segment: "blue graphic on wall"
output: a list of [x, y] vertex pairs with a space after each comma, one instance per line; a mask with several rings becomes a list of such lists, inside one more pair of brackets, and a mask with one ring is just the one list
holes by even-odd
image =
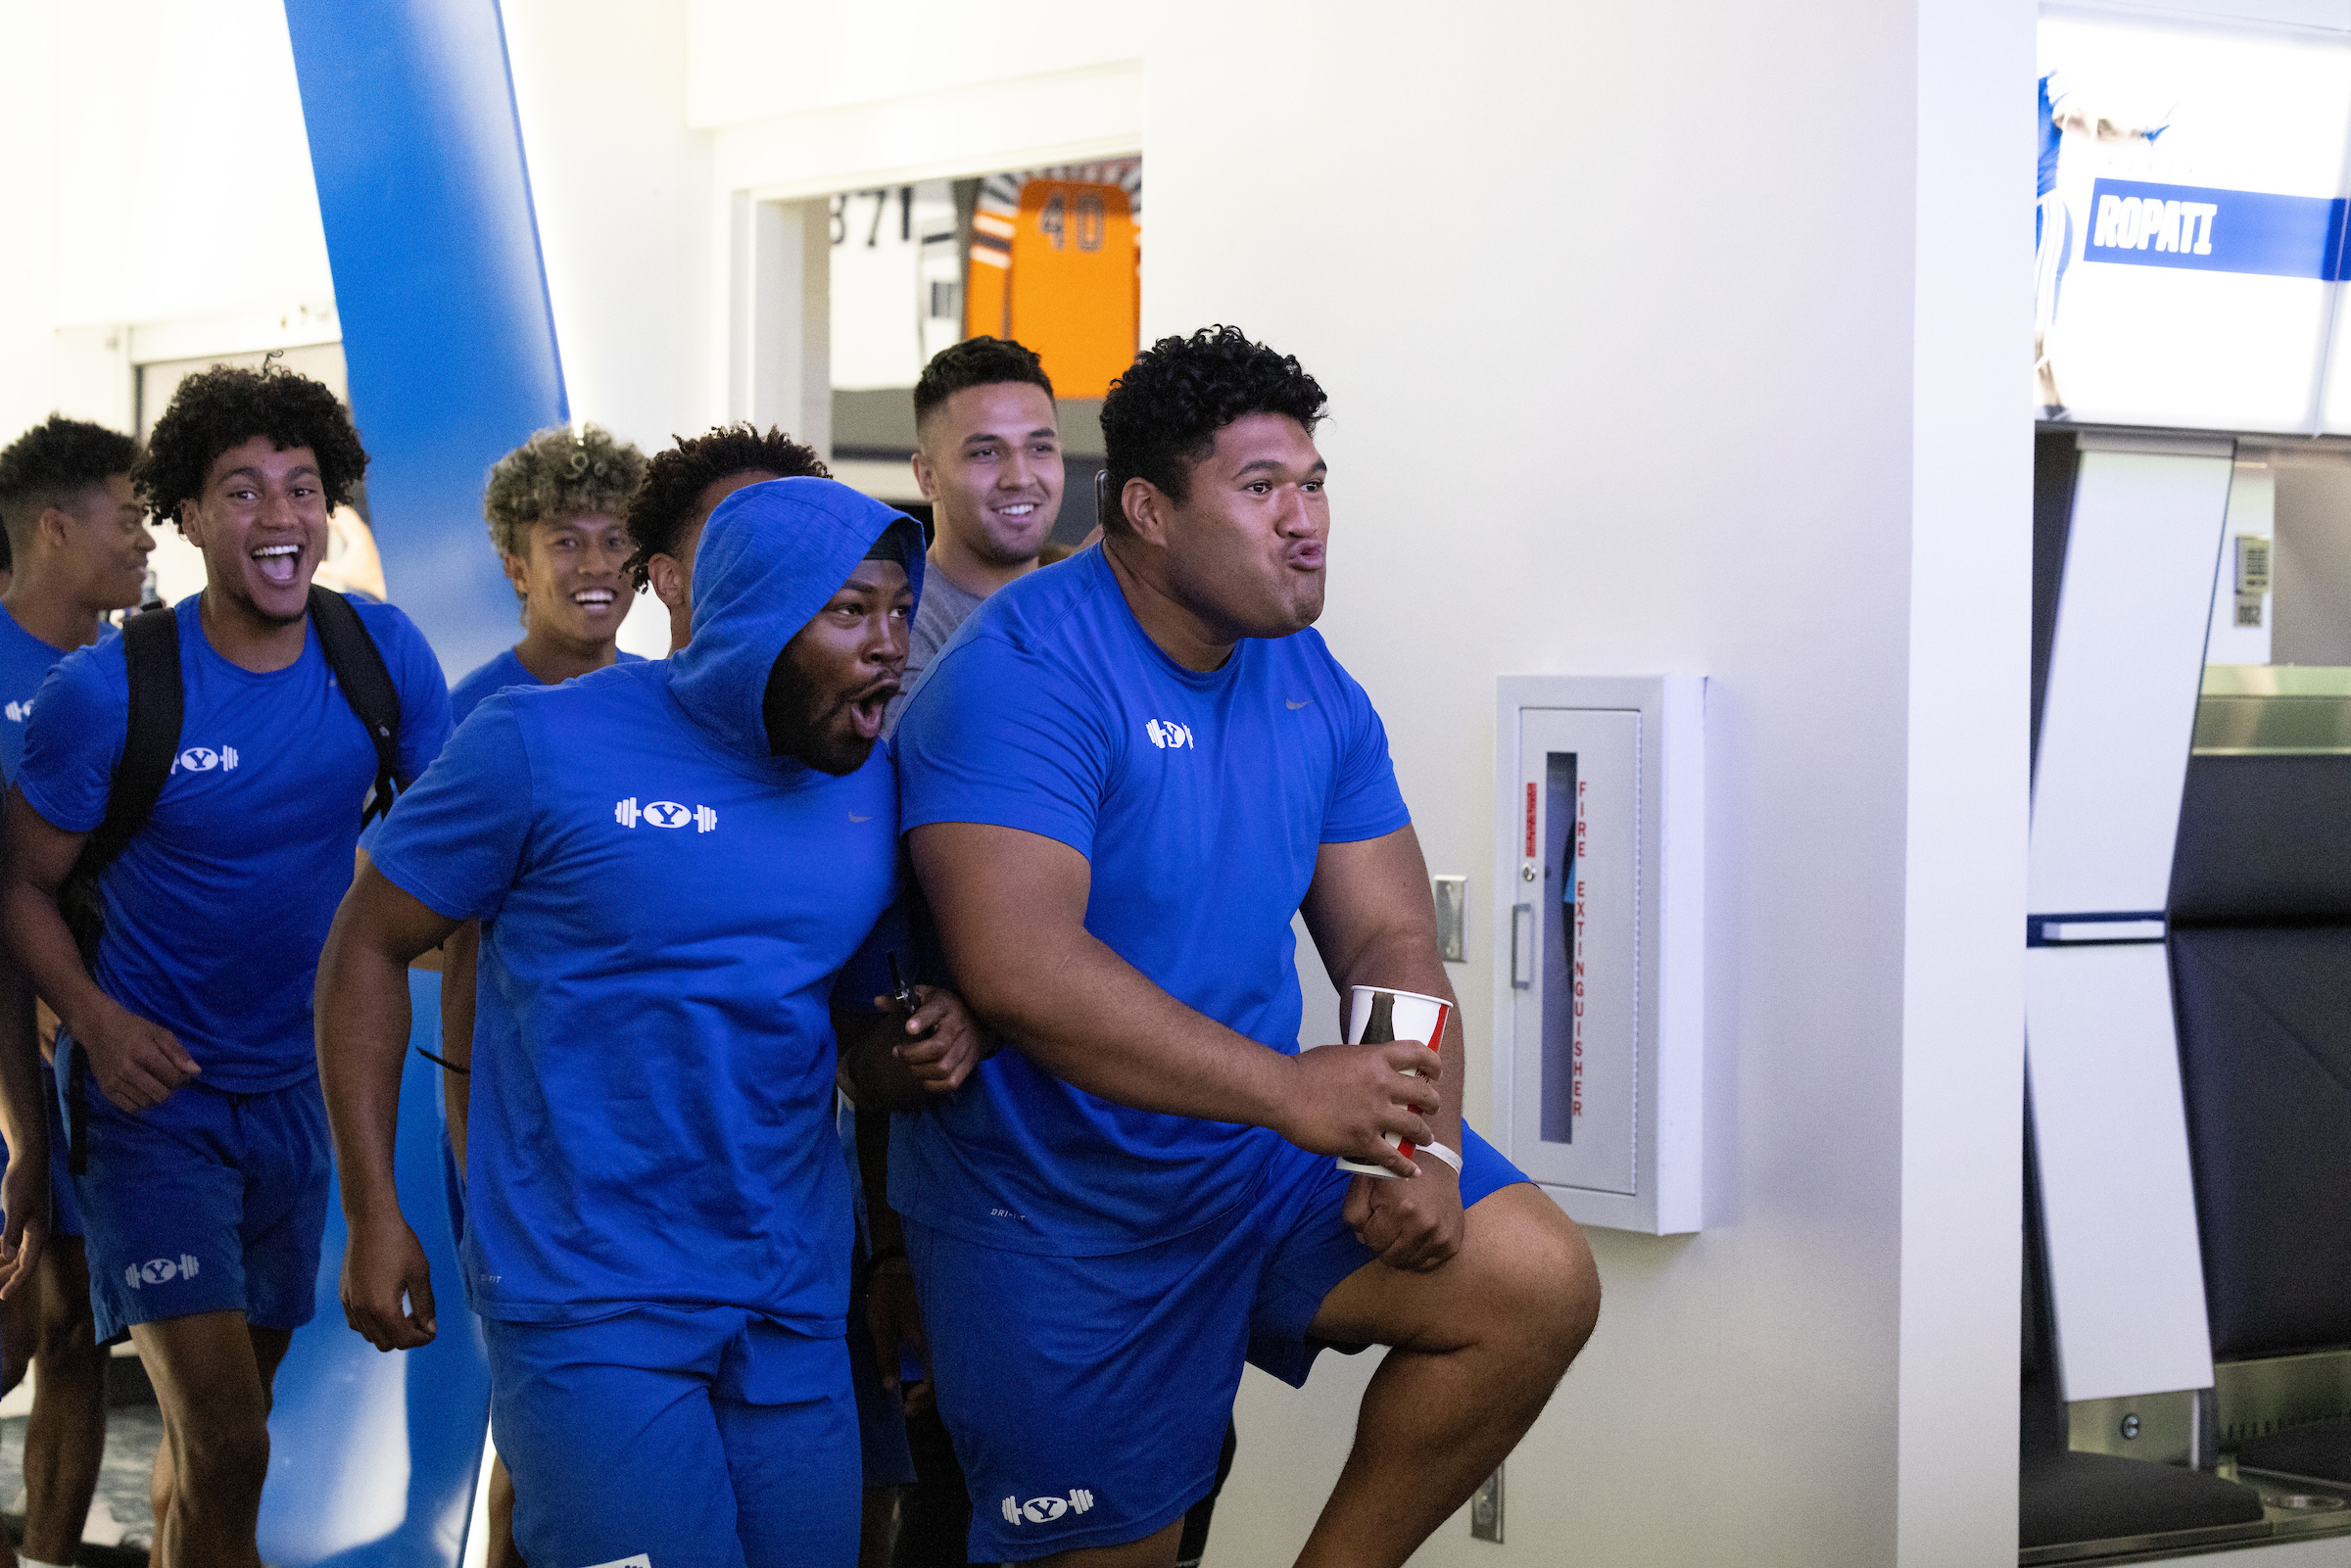
[[2100, 178], [2092, 183], [2090, 229], [2082, 254], [2086, 261], [2330, 280], [2344, 279], [2343, 260], [2346, 200]]

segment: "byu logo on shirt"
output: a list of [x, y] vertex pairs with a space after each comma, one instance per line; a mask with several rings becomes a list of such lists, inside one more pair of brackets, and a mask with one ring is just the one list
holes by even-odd
[[125, 1270], [126, 1283], [134, 1290], [144, 1285], [166, 1284], [175, 1278], [193, 1279], [199, 1271], [199, 1259], [183, 1254], [177, 1260], [166, 1258], [152, 1259], [143, 1264], [129, 1264]]
[[655, 800], [641, 807], [635, 797], [628, 797], [616, 803], [615, 820], [625, 828], [634, 828], [640, 820], [652, 827], [676, 829], [692, 824], [699, 833], [713, 832], [716, 825], [716, 812], [705, 806], [688, 807], [675, 801]]
[[1066, 1497], [1051, 1496], [1032, 1498], [1024, 1503], [1009, 1495], [1002, 1500], [1001, 1509], [1008, 1523], [1018, 1526], [1022, 1523], [1045, 1523], [1058, 1519], [1071, 1512], [1083, 1513], [1094, 1505], [1094, 1497], [1088, 1490], [1076, 1489]]
[[0, 712], [4, 712], [7, 719], [13, 722], [27, 722], [33, 710], [34, 699], [10, 700]]
[[1145, 724], [1146, 733], [1156, 747], [1164, 749], [1194, 747], [1194, 738], [1189, 727], [1173, 722], [1154, 719]]
[[232, 771], [238, 766], [239, 758], [234, 747], [221, 747], [216, 753], [212, 747], [196, 746], [181, 751], [175, 759], [172, 771], [205, 772], [217, 768], [223, 771]]

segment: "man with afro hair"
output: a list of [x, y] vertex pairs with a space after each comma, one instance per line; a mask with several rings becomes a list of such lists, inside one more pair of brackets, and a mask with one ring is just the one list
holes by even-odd
[[[312, 1317], [331, 1165], [312, 1040], [312, 994], [318, 955], [337, 902], [350, 881], [364, 801], [379, 770], [374, 742], [336, 685], [310, 617], [310, 586], [328, 545], [328, 514], [361, 478], [368, 458], [345, 409], [324, 385], [270, 364], [258, 371], [217, 365], [181, 383], [129, 477], [149, 512], [172, 521], [205, 557], [207, 587], [167, 612], [175, 628], [184, 711], [172, 766], [150, 816], [97, 882], [106, 922], [89, 968], [58, 908], [58, 889], [105, 814], [125, 748], [129, 686], [123, 640], [112, 639], [65, 657], [43, 688], [6, 812], [12, 862], [0, 896], [15, 956], [61, 1020], [56, 1069], [72, 1112], [74, 1184], [83, 1212], [98, 1340], [129, 1333], [158, 1392], [166, 1430], [153, 1479], [159, 1561], [255, 1564], [255, 1526], [268, 1456], [269, 1387], [294, 1330]], [[449, 735], [448, 696], [437, 660], [413, 623], [391, 605], [352, 602], [391, 676], [400, 706], [396, 782], [419, 776]]]
[[675, 446], [651, 458], [625, 519], [635, 549], [626, 566], [636, 589], [649, 586], [670, 612], [672, 654], [692, 639], [694, 554], [703, 526], [715, 507], [738, 489], [778, 478], [832, 476], [817, 452], [773, 427], [763, 434], [746, 421], [716, 427], [696, 438], [675, 438]]
[[[936, 659], [897, 732], [902, 827], [957, 985], [1011, 1048], [983, 1063], [954, 1098], [893, 1126], [891, 1187], [925, 1310], [936, 1395], [975, 1497], [973, 1559], [1163, 1568], [1175, 1560], [1184, 1511], [1209, 1491], [1245, 1359], [1299, 1385], [1321, 1346], [1385, 1344], [1342, 1475], [1298, 1562], [1400, 1565], [1511, 1450], [1589, 1334], [1599, 1304], [1592, 1259], [1574, 1223], [1462, 1121], [1462, 1037], [1301, 1048], [1292, 921], [1301, 915], [1341, 996], [1364, 984], [1451, 998], [1423, 862], [1373, 705], [1311, 628], [1321, 609], [1331, 512], [1315, 433], [1326, 400], [1297, 361], [1223, 326], [1154, 343], [1112, 389], [1102, 410], [1112, 509], [1103, 546], [993, 594]], [[1349, 1175], [1332, 1156], [1379, 1166], [1382, 1176]]]
[[[7, 1386], [14, 1387], [29, 1359], [35, 1370], [34, 1405], [26, 1430], [24, 1560], [38, 1565], [71, 1562], [81, 1535], [101, 1466], [106, 1426], [105, 1353], [94, 1340], [81, 1218], [67, 1170], [65, 1133], [52, 1072], [33, 1043], [29, 993], [12, 964], [1, 962], [3, 1080], [12, 1089], [26, 1078], [41, 1103], [6, 1132], [13, 1156], [0, 1197], [8, 1214], [7, 1242], [38, 1275], [13, 1284], [0, 1307], [0, 1344]], [[28, 430], [0, 453], [0, 522], [14, 574], [0, 599], [0, 779], [20, 772], [24, 735], [42, 684], [59, 659], [110, 633], [106, 615], [138, 603], [154, 543], [128, 478], [137, 451], [129, 435], [59, 414]], [[43, 1200], [34, 1196], [43, 1127], [47, 1138], [47, 1244], [24, 1248], [24, 1228], [37, 1219]]]

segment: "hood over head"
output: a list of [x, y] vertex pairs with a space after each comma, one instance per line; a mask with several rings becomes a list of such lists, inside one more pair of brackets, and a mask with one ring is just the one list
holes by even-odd
[[770, 755], [762, 705], [772, 666], [784, 646], [813, 618], [886, 534], [892, 537], [918, 603], [922, 589], [925, 541], [915, 520], [832, 479], [793, 477], [755, 484], [734, 492], [712, 512], [700, 536], [694, 561], [692, 640], [668, 661], [668, 688], [689, 715], [729, 748], [760, 759]]

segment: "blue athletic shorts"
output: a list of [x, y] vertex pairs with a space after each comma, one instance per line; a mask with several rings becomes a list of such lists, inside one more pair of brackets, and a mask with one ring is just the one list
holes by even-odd
[[[275, 1091], [241, 1095], [191, 1082], [146, 1113], [125, 1114], [105, 1098], [74, 1051], [65, 1073], [83, 1074], [85, 1169], [73, 1179], [82, 1212], [96, 1340], [108, 1344], [135, 1324], [217, 1310], [241, 1309], [254, 1327], [297, 1329], [313, 1316], [321, 1242], [332, 1176], [331, 1149], [322, 1098], [315, 1078]], [[61, 1039], [61, 1066], [70, 1049]]]
[[745, 1564], [850, 1568], [857, 1556], [861, 1499], [858, 1436], [844, 1341], [803, 1336], [746, 1308], [645, 1307], [583, 1324], [543, 1324], [484, 1319], [492, 1377], [492, 1434], [515, 1483], [514, 1539], [524, 1558], [541, 1568], [650, 1563], [651, 1568], [744, 1568]]
[[[995, 1250], [907, 1219], [905, 1229], [931, 1350], [937, 1399], [975, 1505], [968, 1553], [973, 1562], [1009, 1562], [1143, 1539], [1175, 1521], [1210, 1491], [1245, 1361], [1301, 1387], [1320, 1347], [1306, 1332], [1328, 1292], [1375, 1256], [1355, 1239], [1340, 1212], [1352, 1177], [1329, 1159], [1281, 1142], [1249, 1196], [1215, 1223], [1147, 1249], [1107, 1256], [1059, 1259]], [[1464, 1124], [1464, 1207], [1525, 1177]]]
[[[42, 1065], [43, 1099], [49, 1122], [49, 1147], [51, 1177], [51, 1210], [49, 1235], [80, 1237], [83, 1233], [83, 1221], [70, 1174], [66, 1130], [54, 1069], [45, 1061]], [[5, 1143], [0, 1141], [0, 1155], [5, 1155]]]

